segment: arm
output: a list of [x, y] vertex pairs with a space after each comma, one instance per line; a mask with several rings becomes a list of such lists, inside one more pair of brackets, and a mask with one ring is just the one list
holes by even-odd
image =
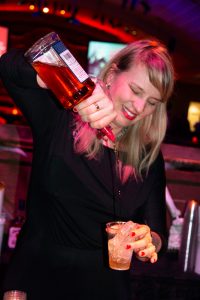
[[150, 186], [150, 190], [149, 195], [147, 200], [143, 206], [143, 219], [147, 225], [151, 228], [151, 232], [153, 232], [153, 237], [157, 244], [158, 235], [162, 242], [162, 246], [164, 247], [166, 243], [167, 236], [166, 217], [166, 203], [165, 196], [166, 178], [165, 173], [164, 160], [162, 154], [160, 153], [157, 159], [149, 173], [149, 181], [148, 185]]
[[165, 249], [166, 245], [167, 230], [166, 227], [166, 214], [165, 191], [165, 182], [166, 184], [165, 176], [164, 161], [161, 153], [151, 168], [147, 177], [144, 181], [143, 191], [146, 199], [143, 204], [140, 208], [140, 216], [138, 220], [138, 228], [136, 228], [132, 234], [133, 238], [130, 244], [138, 259], [145, 261], [149, 260], [153, 263], [157, 261], [158, 257], [158, 253], [163, 251]]
[[166, 180], [165, 173], [164, 162], [161, 152], [156, 161], [149, 172], [148, 186], [150, 187], [150, 190], [147, 201], [145, 203], [142, 207], [141, 212], [142, 210], [142, 217], [144, 224], [147, 224], [150, 229], [151, 238], [151, 242], [155, 247], [155, 253], [163, 252], [166, 248], [167, 243], [166, 242], [167, 238], [166, 215], [166, 207], [165, 194]]
[[44, 134], [47, 128], [50, 124], [50, 119], [53, 123], [56, 111], [59, 109], [56, 100], [50, 91], [46, 89], [42, 89], [38, 84], [36, 78], [36, 73], [29, 63], [26, 62], [24, 58], [23, 51], [14, 49], [4, 54], [0, 59], [0, 77], [3, 83], [9, 94], [16, 104], [20, 109], [26, 118], [33, 131], [33, 134], [38, 136]]
[[24, 54], [22, 50], [18, 49], [12, 49], [6, 53], [1, 56], [0, 61], [0, 72], [1, 78], [3, 81], [8, 80], [11, 82], [13, 82], [18, 86], [26, 88], [39, 88], [39, 87], [36, 80], [36, 73], [29, 63], [24, 59]]

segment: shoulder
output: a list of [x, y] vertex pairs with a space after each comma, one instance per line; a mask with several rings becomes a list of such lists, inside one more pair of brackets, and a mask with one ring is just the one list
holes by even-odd
[[164, 159], [163, 155], [161, 151], [160, 150], [156, 158], [152, 164], [151, 168], [155, 169], [158, 168], [164, 168]]
[[160, 181], [163, 178], [165, 178], [165, 164], [163, 155], [161, 151], [160, 150], [156, 158], [152, 164], [151, 165], [147, 174], [147, 177], [150, 178], [152, 179], [150, 180], [157, 180], [158, 177]]
[[25, 59], [24, 54], [24, 50], [22, 49], [11, 49], [0, 57], [0, 76], [3, 81], [3, 82], [7, 83], [8, 81], [17, 85], [21, 86], [34, 88], [38, 88], [38, 85], [36, 79], [36, 73], [34, 69], [32, 67]]

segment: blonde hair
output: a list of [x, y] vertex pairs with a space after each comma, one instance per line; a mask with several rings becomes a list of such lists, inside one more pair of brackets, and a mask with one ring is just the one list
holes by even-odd
[[[161, 95], [162, 100], [153, 113], [140, 120], [133, 126], [129, 127], [126, 133], [118, 143], [118, 149], [124, 149], [118, 153], [121, 163], [121, 171], [123, 168], [121, 179], [124, 183], [130, 176], [134, 175], [141, 178], [143, 174], [147, 174], [149, 168], [156, 158], [159, 152], [161, 144], [165, 136], [167, 124], [167, 119], [166, 104], [168, 99], [172, 93], [174, 85], [174, 71], [171, 59], [165, 46], [158, 41], [153, 40], [141, 40], [129, 44], [116, 54], [106, 65], [100, 73], [99, 78], [106, 83], [109, 73], [113, 68], [113, 64], [117, 65], [117, 72], [123, 72], [129, 70], [134, 64], [141, 63], [146, 67], [149, 75], [149, 79], [153, 86], [157, 88]], [[76, 135], [74, 141], [74, 147], [76, 152], [81, 153], [85, 153], [89, 159], [97, 158], [102, 149], [102, 144], [96, 136], [96, 130], [92, 129], [87, 123], [83, 123], [78, 116], [76, 119]]]

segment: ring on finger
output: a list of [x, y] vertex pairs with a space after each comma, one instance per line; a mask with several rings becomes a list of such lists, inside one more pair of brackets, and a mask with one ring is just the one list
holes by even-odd
[[100, 107], [98, 103], [94, 103], [94, 105], [97, 111], [100, 110]]

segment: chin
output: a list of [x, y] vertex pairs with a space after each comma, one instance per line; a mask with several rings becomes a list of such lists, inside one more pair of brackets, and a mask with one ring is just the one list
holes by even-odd
[[128, 127], [132, 125], [131, 123], [130, 125], [130, 121], [128, 122], [127, 122], [124, 120], [116, 120], [112, 123], [118, 127], [123, 128], [124, 127]]

